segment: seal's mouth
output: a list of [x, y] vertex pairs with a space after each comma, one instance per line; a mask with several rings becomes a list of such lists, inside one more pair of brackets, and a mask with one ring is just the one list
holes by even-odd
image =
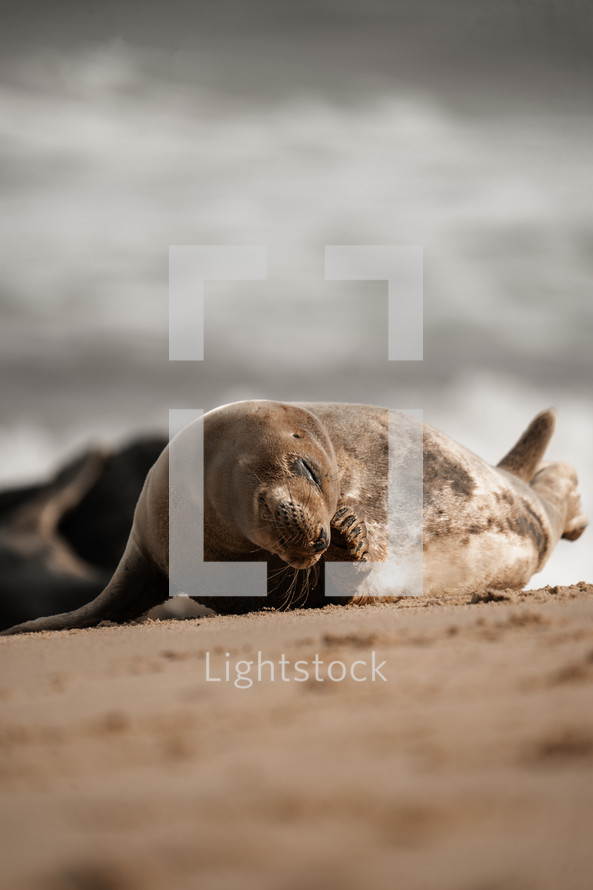
[[286, 563], [296, 569], [308, 569], [317, 563], [330, 544], [329, 532], [319, 522], [315, 522], [303, 506], [291, 500], [278, 502], [273, 510], [264, 496], [259, 495], [259, 516], [263, 524], [261, 529], [267, 540], [266, 549], [280, 557]]
[[317, 539], [309, 541], [299, 546], [295, 546], [294, 542], [288, 541], [283, 536], [279, 540], [279, 548], [274, 552], [286, 562], [293, 567], [299, 569], [305, 569], [310, 568], [317, 563], [329, 545], [328, 537], [323, 529]]
[[290, 566], [298, 570], [304, 570], [312, 568], [319, 560], [320, 556], [316, 556], [308, 558], [304, 557], [300, 558], [297, 556], [293, 556], [288, 553], [279, 550], [275, 552], [280, 558]]

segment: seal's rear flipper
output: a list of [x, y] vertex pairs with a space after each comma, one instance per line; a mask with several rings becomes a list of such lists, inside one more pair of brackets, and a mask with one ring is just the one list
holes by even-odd
[[549, 409], [538, 414], [530, 424], [519, 440], [503, 459], [498, 463], [498, 467], [511, 473], [526, 482], [530, 482], [538, 468], [555, 428], [556, 416], [553, 410]]
[[166, 600], [169, 592], [168, 578], [150, 561], [142, 553], [134, 541], [130, 538], [126, 550], [112, 579], [103, 592], [91, 602], [74, 611], [28, 621], [3, 631], [0, 635], [89, 627], [94, 626], [105, 620], [120, 623], [138, 618], [150, 609]]

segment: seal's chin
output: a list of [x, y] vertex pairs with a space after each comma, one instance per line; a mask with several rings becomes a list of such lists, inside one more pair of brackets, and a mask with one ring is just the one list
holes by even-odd
[[279, 557], [282, 561], [293, 568], [300, 570], [304, 570], [309, 569], [316, 565], [327, 548], [325, 547], [320, 551], [319, 546], [315, 552], [312, 551], [313, 543], [302, 547], [294, 546], [290, 546], [283, 540], [270, 542], [264, 548]]
[[278, 551], [277, 555], [290, 566], [299, 570], [303, 570], [311, 568], [319, 561], [321, 554], [303, 556], [291, 555], [284, 553]]

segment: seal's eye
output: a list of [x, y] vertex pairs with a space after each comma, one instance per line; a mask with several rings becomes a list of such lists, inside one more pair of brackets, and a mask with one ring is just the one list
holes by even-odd
[[299, 439], [300, 439], [303, 437], [299, 434], [295, 433], [293, 433], [293, 437]]
[[320, 485], [319, 479], [315, 471], [312, 466], [301, 458], [297, 458], [293, 465], [294, 471], [298, 475], [306, 478], [318, 486]]

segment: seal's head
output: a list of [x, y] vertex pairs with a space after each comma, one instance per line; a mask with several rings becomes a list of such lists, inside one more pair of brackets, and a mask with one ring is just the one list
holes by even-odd
[[[217, 470], [216, 436], [210, 433], [208, 466], [216, 473], [219, 510], [227, 516], [231, 516], [245, 538], [260, 548], [277, 555], [290, 566], [305, 570], [315, 564], [330, 545], [331, 521], [337, 508], [340, 491], [337, 462], [331, 440], [320, 421], [310, 412], [297, 406], [281, 403], [251, 401], [241, 411], [241, 403], [234, 405], [232, 414], [220, 432], [220, 444], [226, 451], [227, 484], [220, 493], [220, 474]], [[229, 448], [234, 452], [233, 461], [228, 460]]]

